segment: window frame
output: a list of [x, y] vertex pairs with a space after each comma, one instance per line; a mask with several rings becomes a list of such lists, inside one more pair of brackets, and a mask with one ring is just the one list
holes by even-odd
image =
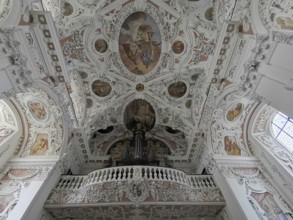
[[[287, 125], [291, 124], [292, 128], [293, 126], [293, 119], [290, 117], [279, 111], [277, 111], [272, 118], [270, 124], [270, 129], [271, 135], [277, 142], [288, 150], [292, 153], [293, 151], [293, 134], [291, 134], [286, 131], [285, 130]], [[277, 116], [282, 117], [285, 121], [282, 126], [279, 126], [276, 121], [276, 118]], [[291, 139], [292, 145], [285, 142], [288, 142], [282, 138], [282, 135], [285, 135], [286, 137]], [[274, 129], [275, 126], [279, 131], [277, 133]]]

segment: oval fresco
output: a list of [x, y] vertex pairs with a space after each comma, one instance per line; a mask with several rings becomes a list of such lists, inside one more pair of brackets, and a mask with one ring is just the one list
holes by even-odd
[[73, 7], [70, 3], [66, 2], [65, 1], [64, 8], [64, 15], [66, 16], [70, 16], [73, 12]]
[[241, 115], [243, 108], [243, 104], [241, 103], [236, 103], [234, 104], [229, 108], [227, 113], [226, 116], [227, 120], [232, 122], [236, 120]]
[[92, 89], [95, 95], [99, 96], [100, 97], [104, 97], [108, 95], [109, 95], [112, 90], [112, 89], [111, 85], [107, 82], [100, 80], [95, 80], [92, 84]]
[[119, 40], [119, 52], [123, 63], [128, 70], [133, 73], [139, 75], [143, 75], [148, 73], [154, 69], [158, 62], [160, 57], [161, 51], [161, 37], [160, 32], [158, 26], [153, 18], [149, 15], [143, 12], [135, 12], [127, 17], [122, 26], [120, 31]]
[[172, 46], [172, 51], [176, 54], [181, 54], [184, 50], [185, 47], [183, 42], [181, 41], [175, 41]]
[[173, 83], [168, 87], [168, 91], [169, 95], [175, 98], [179, 98], [183, 97], [187, 90], [187, 87], [185, 83], [181, 81], [179, 81], [177, 82]]
[[124, 122], [126, 127], [130, 130], [131, 130], [135, 127], [137, 123], [141, 123], [143, 126], [145, 130], [150, 130], [154, 127], [156, 118], [155, 117], [155, 112], [151, 104], [144, 100], [135, 100], [128, 104], [128, 105], [125, 110], [124, 115]]
[[41, 121], [45, 119], [46, 119], [48, 114], [44, 104], [41, 102], [37, 100], [31, 100], [27, 102], [27, 105], [31, 114], [32, 114], [34, 118]]
[[99, 39], [95, 41], [95, 48], [97, 52], [102, 53], [106, 52], [108, 48], [108, 45], [106, 41], [102, 39]]

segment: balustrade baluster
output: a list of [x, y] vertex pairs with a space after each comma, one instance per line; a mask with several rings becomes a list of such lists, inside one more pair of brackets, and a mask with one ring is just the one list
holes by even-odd
[[177, 170], [176, 175], [176, 176], [178, 180], [178, 182], [181, 182], [180, 172], [179, 174]]
[[184, 184], [196, 189], [212, 189], [217, 188], [216, 184], [212, 176], [208, 175], [186, 175], [185, 173], [175, 169], [158, 167], [146, 166], [127, 166], [123, 167], [108, 168], [99, 170], [92, 172], [86, 176], [62, 176], [56, 186], [56, 189], [64, 190], [68, 190], [72, 189], [77, 190], [87, 185], [99, 183], [104, 182], [114, 181], [127, 180], [139, 177], [144, 178], [148, 180], [152, 180], [169, 181]]
[[181, 183], [185, 183], [185, 177], [182, 172], [181, 174], [180, 172], [181, 182]]
[[155, 179], [159, 179], [159, 175], [158, 168], [154, 168], [154, 171]]
[[74, 178], [74, 183], [73, 181], [72, 189], [75, 189], [77, 184], [78, 184], [79, 177], [77, 176], [75, 177]]
[[66, 178], [62, 179], [62, 181], [60, 185], [60, 189], [63, 189], [64, 184], [65, 186], [66, 179], [64, 179]]
[[61, 179], [59, 186], [60, 190], [61, 189], [64, 183], [64, 179]]
[[127, 168], [125, 168], [124, 171], [125, 178], [123, 179], [128, 179], [129, 173], [129, 169]]
[[205, 178], [206, 182], [208, 188], [211, 188], [211, 184], [209, 178], [207, 177]]
[[72, 178], [71, 179], [71, 180], [69, 184], [68, 188], [71, 189], [74, 187], [75, 181], [75, 177], [74, 177]]
[[168, 170], [169, 175], [169, 179], [172, 180], [173, 180], [173, 178], [172, 171], [170, 170]]
[[203, 178], [203, 184], [205, 188], [208, 188], [208, 184], [206, 178]]
[[125, 180], [126, 178], [126, 172], [125, 168], [120, 168], [120, 178], [118, 179], [122, 180]]
[[212, 187], [216, 188], [216, 185], [212, 177], [210, 177], [208, 178], [212, 181], [211, 182]]
[[134, 170], [131, 166], [130, 171], [130, 179], [133, 179]]
[[164, 176], [163, 170], [161, 168], [159, 169], [160, 177], [163, 181], [165, 179]]
[[101, 176], [100, 181], [103, 182], [104, 180], [104, 178], [106, 170], [103, 170], [101, 174]]
[[156, 175], [155, 172], [154, 168], [151, 168], [152, 179], [153, 179], [157, 178], [154, 176]]
[[115, 180], [121, 179], [120, 178], [120, 174], [121, 176], [120, 172], [120, 168], [115, 168]]
[[201, 188], [205, 188], [205, 183], [202, 177], [198, 178], [200, 179], [200, 182]]
[[79, 189], [80, 188], [83, 181], [83, 177], [79, 177], [77, 183], [75, 187], [75, 189]]
[[112, 175], [112, 169], [108, 169], [107, 172], [107, 181], [110, 181], [112, 178], [111, 179]]
[[120, 173], [120, 169], [119, 168], [115, 168], [114, 173], [114, 180], [117, 180], [119, 177]]
[[101, 175], [101, 171], [97, 171], [96, 173], [95, 171], [96, 177], [96, 182], [99, 182], [100, 180]]

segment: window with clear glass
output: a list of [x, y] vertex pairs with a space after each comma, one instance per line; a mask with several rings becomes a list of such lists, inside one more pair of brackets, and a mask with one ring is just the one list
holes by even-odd
[[275, 116], [272, 121], [271, 128], [272, 126], [272, 132], [274, 136], [279, 142], [290, 150], [292, 151], [293, 149], [293, 119], [280, 112], [278, 112]]

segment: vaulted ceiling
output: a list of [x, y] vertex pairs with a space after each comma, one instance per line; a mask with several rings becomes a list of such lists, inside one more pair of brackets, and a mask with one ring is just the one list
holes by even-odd
[[[251, 92], [256, 84], [258, 76], [251, 74], [256, 62], [267, 59], [265, 53], [272, 53], [266, 36], [259, 36], [256, 41], [251, 23], [250, 1], [223, 1], [203, 0], [199, 1], [175, 0], [149, 1], [139, 0], [76, 0], [72, 1], [42, 0], [40, 5], [37, 1], [23, 11], [18, 31], [1, 31], [2, 42], [7, 42], [8, 50], [2, 54], [22, 54], [1, 60], [8, 75], [14, 79], [16, 88], [26, 87], [25, 93], [15, 95], [16, 101], [26, 117], [25, 122], [29, 134], [23, 136], [28, 145], [19, 154], [25, 156], [58, 155], [60, 150], [58, 146], [70, 144], [69, 150], [75, 161], [78, 172], [85, 173], [110, 165], [111, 161], [121, 150], [118, 145], [127, 132], [131, 135], [134, 124], [140, 122], [153, 133], [157, 146], [157, 153], [162, 161], [173, 167], [196, 174], [203, 152], [208, 150], [214, 154], [251, 156], [251, 152], [244, 129], [252, 111], [259, 102], [258, 96]], [[259, 6], [262, 21], [267, 28], [287, 28], [268, 19], [274, 14], [284, 12], [285, 8], [275, 7], [271, 1], [265, 4], [261, 2]], [[48, 147], [31, 152], [38, 140]], [[60, 126], [66, 120], [71, 122], [70, 129]], [[37, 78], [36, 82], [32, 87], [28, 77]], [[61, 96], [57, 97], [52, 88]], [[28, 28], [30, 24], [34, 25], [33, 29]], [[68, 132], [61, 135], [62, 129]], [[37, 12], [43, 10], [51, 12]], [[27, 9], [33, 12], [26, 13]], [[12, 68], [7, 64], [12, 63]], [[168, 150], [162, 150], [167, 146]]]
[[109, 148], [120, 139], [127, 130], [127, 124], [136, 117], [148, 124], [152, 124], [152, 131], [156, 138], [168, 145], [171, 153], [168, 157], [168, 163], [178, 163], [179, 166], [191, 168], [198, 162], [203, 149], [203, 131], [198, 127], [210, 84], [211, 78], [209, 74], [212, 58], [216, 45], [216, 40], [219, 32], [216, 20], [213, 16], [213, 1], [200, 1], [196, 2], [180, 1], [69, 1], [61, 2], [44, 0], [43, 4], [46, 9], [52, 12], [60, 38], [60, 43], [69, 72], [70, 80], [70, 96], [73, 102], [78, 124], [78, 129], [74, 130], [78, 157], [85, 163], [92, 167], [103, 167], [109, 163]]

